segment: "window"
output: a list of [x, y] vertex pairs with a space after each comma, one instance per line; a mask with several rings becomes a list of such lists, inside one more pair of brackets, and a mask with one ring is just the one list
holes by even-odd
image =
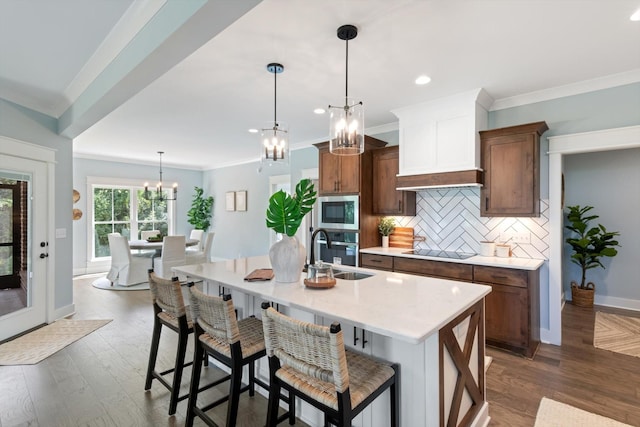
[[149, 230], [159, 230], [162, 234], [167, 235], [174, 229], [173, 222], [172, 208], [167, 201], [149, 200], [143, 197], [144, 191], [140, 186], [130, 186], [95, 183], [89, 185], [92, 202], [92, 222], [89, 237], [92, 242], [90, 246], [90, 259], [104, 258], [110, 256], [108, 240], [108, 234], [116, 232], [124, 236], [129, 240], [140, 240], [140, 231]]

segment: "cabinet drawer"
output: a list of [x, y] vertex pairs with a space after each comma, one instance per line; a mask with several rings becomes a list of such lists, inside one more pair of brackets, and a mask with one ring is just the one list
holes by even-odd
[[425, 260], [410, 258], [397, 257], [394, 262], [394, 271], [402, 272], [421, 275], [435, 277], [466, 281], [472, 281], [473, 273], [473, 266], [471, 265], [437, 261]]
[[528, 287], [528, 271], [495, 267], [478, 266], [474, 266], [473, 281], [477, 282], [493, 284], [499, 284], [511, 286], [524, 287]]
[[393, 270], [394, 259], [390, 256], [377, 255], [373, 254], [365, 254], [367, 253], [361, 255], [361, 261], [362, 267], [379, 269], [382, 270]]

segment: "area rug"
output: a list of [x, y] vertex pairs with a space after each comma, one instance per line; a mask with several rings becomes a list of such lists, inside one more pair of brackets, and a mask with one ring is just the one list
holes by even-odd
[[576, 408], [572, 406], [543, 397], [539, 406], [534, 427], [628, 427], [632, 426], [592, 413]]
[[84, 320], [62, 319], [55, 322], [0, 345], [0, 365], [29, 365], [36, 364], [53, 354], [76, 341], [112, 321], [110, 320]]
[[601, 312], [596, 312], [594, 330], [594, 347], [624, 354], [636, 357], [640, 357], [640, 318], [637, 318]]
[[105, 277], [101, 277], [92, 282], [92, 286], [100, 289], [118, 291], [126, 291], [149, 290], [149, 285], [147, 281], [142, 283], [129, 286], [124, 286], [118, 285], [114, 283], [112, 286], [110, 281]]

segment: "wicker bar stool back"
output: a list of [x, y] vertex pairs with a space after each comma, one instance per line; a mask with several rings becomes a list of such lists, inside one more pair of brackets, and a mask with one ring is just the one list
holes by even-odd
[[[227, 294], [221, 297], [204, 294], [191, 283], [189, 285], [192, 315], [194, 319], [195, 339], [194, 362], [200, 361], [207, 353], [215, 359], [231, 369], [231, 374], [217, 383], [230, 379], [230, 390], [228, 395], [203, 406], [198, 406], [198, 391], [201, 372], [201, 363], [195, 363], [192, 374], [187, 414], [186, 427], [192, 427], [196, 415], [210, 426], [217, 425], [206, 412], [228, 400], [226, 423], [226, 427], [234, 427], [236, 424], [240, 394], [248, 390], [250, 396], [254, 396], [256, 384], [268, 391], [270, 386], [255, 376], [255, 361], [266, 355], [261, 321], [253, 316], [238, 321], [231, 296]], [[295, 411], [294, 400], [290, 402], [288, 412], [281, 416], [280, 420], [288, 418], [291, 425], [295, 424]], [[249, 381], [246, 386], [242, 386], [242, 373], [244, 365], [248, 365]]]
[[[150, 269], [148, 275], [154, 310], [154, 325], [150, 352], [145, 384], [145, 390], [150, 390], [153, 379], [156, 379], [170, 391], [169, 415], [174, 415], [178, 402], [187, 398], [189, 394], [179, 395], [183, 369], [193, 363], [191, 362], [184, 363], [189, 333], [193, 333], [193, 326], [185, 305], [178, 277], [168, 280], [157, 275]], [[161, 333], [163, 325], [178, 333], [178, 345], [175, 358], [175, 364], [173, 368], [160, 372], [155, 369]], [[165, 376], [173, 372], [172, 384], [168, 382]]]
[[291, 318], [278, 312], [266, 303], [262, 304], [262, 317], [267, 355], [269, 360], [270, 380], [271, 386], [267, 419], [267, 427], [277, 426], [278, 400], [271, 397], [277, 396], [281, 388], [309, 403], [323, 412], [325, 416], [325, 427], [330, 423], [340, 427], [351, 426], [352, 419], [388, 388], [390, 389], [391, 411], [389, 426], [399, 427], [399, 366], [374, 359], [345, 349], [342, 332], [339, 324], [335, 323], [328, 327], [301, 321]]

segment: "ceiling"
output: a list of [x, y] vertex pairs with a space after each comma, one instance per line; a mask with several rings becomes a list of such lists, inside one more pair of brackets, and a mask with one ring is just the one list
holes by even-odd
[[[370, 134], [398, 129], [393, 109], [482, 87], [496, 100], [493, 109], [616, 85], [640, 81], [640, 23], [628, 19], [640, 6], [640, 0], [393, 0], [243, 0], [191, 0], [88, 0], [26, 1], [0, 0], [0, 97], [59, 119], [59, 133], [72, 138], [75, 156], [156, 164], [158, 151], [164, 151], [164, 165], [206, 170], [258, 159], [258, 136], [247, 131], [274, 119], [274, 79], [265, 66], [272, 61], [284, 64], [284, 72], [277, 77], [277, 119], [288, 124], [294, 149], [328, 139], [328, 116], [313, 114], [314, 108], [342, 104], [345, 90], [345, 42], [335, 37], [338, 26], [352, 23], [360, 29], [357, 38], [349, 43], [349, 95], [365, 103], [365, 126]], [[431, 77], [431, 83], [418, 87], [413, 80], [423, 73]]]

